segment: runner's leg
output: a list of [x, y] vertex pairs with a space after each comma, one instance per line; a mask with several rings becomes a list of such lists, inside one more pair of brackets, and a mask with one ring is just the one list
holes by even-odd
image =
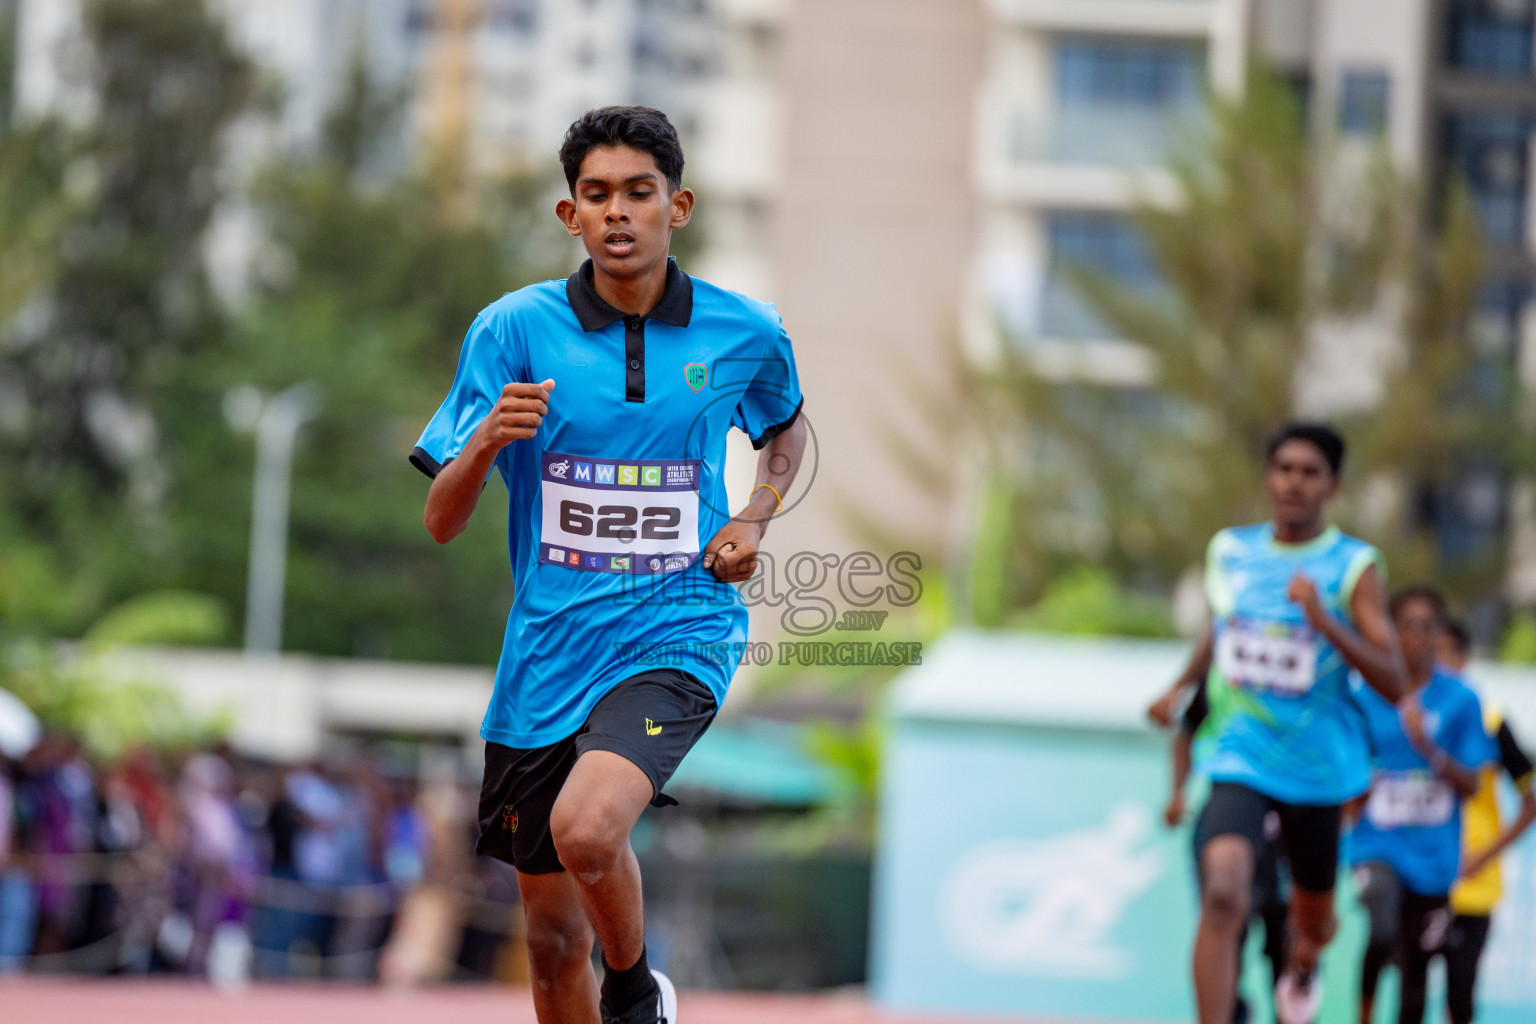
[[1454, 920], [1446, 951], [1447, 1003], [1448, 1014], [1451, 1024], [1472, 1024], [1475, 1011], [1475, 984], [1480, 960], [1489, 929], [1491, 918], [1485, 915], [1457, 915]]
[[1256, 866], [1255, 891], [1255, 912], [1261, 920], [1265, 930], [1263, 950], [1271, 970], [1270, 989], [1276, 984], [1284, 971], [1288, 905], [1283, 896], [1279, 852], [1279, 821], [1275, 811], [1266, 816], [1265, 827], [1266, 842]]
[[1311, 892], [1298, 886], [1294, 890], [1290, 906], [1287, 963], [1292, 969], [1309, 974], [1315, 970], [1322, 950], [1331, 940], [1336, 930], [1337, 923], [1333, 912], [1334, 892]]
[[1397, 949], [1402, 917], [1403, 891], [1395, 873], [1388, 865], [1376, 860], [1361, 865], [1355, 874], [1361, 903], [1368, 913], [1369, 929], [1361, 970], [1360, 999], [1360, 1022], [1369, 1024], [1373, 1014], [1375, 997], [1381, 972], [1390, 961]]
[[1321, 952], [1332, 939], [1337, 929], [1334, 900], [1342, 815], [1340, 806], [1283, 805], [1279, 806], [1283, 844], [1291, 869], [1292, 882], [1287, 941], [1287, 971], [1298, 978], [1310, 979], [1315, 972]]
[[532, 978], [532, 994], [538, 1020], [543, 1024], [600, 1024], [597, 985], [591, 962], [593, 933], [575, 881], [570, 873], [526, 874], [519, 872], [518, 881], [526, 916], [527, 942]]
[[1242, 784], [1218, 781], [1212, 784], [1210, 796], [1201, 816], [1207, 838], [1200, 852], [1201, 915], [1193, 952], [1193, 971], [1200, 1024], [1230, 1024], [1236, 1005], [1239, 962], [1236, 953], [1251, 912], [1257, 852], [1264, 844], [1264, 821], [1273, 804], [1269, 798]]
[[1266, 898], [1260, 904], [1259, 911], [1265, 930], [1263, 951], [1270, 968], [1270, 988], [1272, 989], [1284, 972], [1286, 961], [1286, 945], [1289, 910], [1289, 904], [1276, 892], [1272, 890], [1265, 894]]
[[576, 889], [609, 966], [621, 971], [635, 965], [644, 950], [643, 906], [639, 868], [629, 841], [630, 832], [654, 793], [651, 780], [641, 768], [619, 754], [600, 749], [586, 751], [577, 760], [556, 801], [550, 820], [556, 850]]
[[1237, 993], [1238, 961], [1233, 954], [1247, 925], [1251, 909], [1252, 882], [1255, 858], [1252, 843], [1241, 835], [1225, 834], [1213, 837], [1206, 843], [1201, 860], [1203, 887], [1201, 895], [1201, 915], [1194, 948], [1193, 968], [1200, 1024], [1230, 1024]]
[[1427, 998], [1426, 994], [1428, 969], [1431, 958], [1443, 948], [1450, 921], [1450, 914], [1445, 897], [1432, 897], [1404, 891], [1400, 952], [1401, 993], [1400, 997], [1399, 1024], [1423, 1024]]

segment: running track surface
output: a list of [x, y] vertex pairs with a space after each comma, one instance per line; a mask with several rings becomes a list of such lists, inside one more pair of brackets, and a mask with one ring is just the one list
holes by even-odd
[[[475, 1024], [536, 1024], [528, 991], [511, 988], [446, 988], [400, 991], [327, 985], [264, 985], [228, 994], [194, 982], [27, 978], [0, 982], [0, 1019], [7, 1024]], [[891, 1016], [877, 1012], [861, 996], [840, 994], [806, 997], [683, 992], [678, 1012], [682, 1024], [1002, 1024], [997, 1019]]]

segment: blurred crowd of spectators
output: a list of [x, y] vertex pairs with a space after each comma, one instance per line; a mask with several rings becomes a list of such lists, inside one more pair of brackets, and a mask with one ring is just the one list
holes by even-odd
[[18, 762], [0, 758], [0, 973], [55, 971], [102, 973], [181, 972], [235, 983], [249, 977], [319, 977], [406, 982], [501, 975], [517, 958], [506, 948], [515, 937], [515, 881], [499, 865], [469, 855], [473, 806], [465, 785], [452, 778], [420, 786], [413, 772], [361, 753], [304, 765], [256, 765], [221, 747], [172, 757], [140, 748], [112, 763], [96, 763], [72, 735], [49, 734]]

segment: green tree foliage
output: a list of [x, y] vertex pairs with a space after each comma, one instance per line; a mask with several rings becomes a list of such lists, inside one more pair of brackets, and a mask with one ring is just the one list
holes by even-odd
[[[533, 219], [550, 183], [538, 175], [472, 183], [476, 217], [465, 221], [451, 215], [447, 192], [463, 184], [417, 175], [379, 185], [369, 170], [376, 150], [393, 138], [393, 122], [365, 77], [355, 73], [314, 160], [279, 165], [262, 181], [256, 198], [277, 256], [207, 378], [221, 387], [248, 382], [271, 394], [304, 379], [320, 383], [324, 396], [320, 418], [304, 429], [295, 468], [286, 637], [289, 646], [317, 652], [433, 659], [494, 660], [510, 598], [503, 490], [494, 482], [468, 532], [445, 550], [432, 543], [421, 522], [427, 482], [404, 458], [451, 382], [459, 344], [477, 311], [503, 293], [558, 270], [535, 262], [533, 252], [558, 260], [568, 247]], [[200, 463], [231, 467], [216, 491], [189, 477], [183, 500], [202, 555], [195, 586], [239, 603], [243, 582], [252, 444], [223, 428], [200, 439]], [[216, 406], [221, 394], [210, 389], [205, 402]]]
[[62, 230], [45, 336], [29, 348], [23, 361], [34, 424], [29, 443], [34, 478], [49, 486], [66, 464], [85, 470], [93, 496], [116, 494], [128, 475], [149, 470], [133, 464], [156, 458], [153, 436], [138, 444], [126, 437], [135, 412], [169, 408], [185, 382], [181, 372], [187, 358], [216, 344], [220, 329], [207, 284], [203, 248], [206, 231], [221, 198], [218, 158], [227, 127], [248, 107], [254, 80], [253, 68], [229, 45], [222, 27], [199, 2], [162, 3], [151, 0], [86, 0], [84, 13], [90, 50], [76, 69], [96, 108], [80, 138], [73, 173], [84, 177], [91, 198]]
[[[250, 103], [254, 72], [226, 41], [221, 25], [197, 1], [88, 0], [81, 6], [85, 34], [66, 63], [68, 87], [90, 114], [83, 125], [52, 120], [16, 126], [0, 142], [0, 256], [29, 270], [7, 278], [0, 310], [0, 388], [5, 388], [5, 426], [0, 432], [0, 466], [7, 488], [0, 524], [10, 574], [28, 585], [10, 587], [5, 613], [12, 624], [77, 631], [113, 599], [158, 584], [175, 572], [176, 553], [167, 548], [165, 482], [178, 468], [178, 421], [193, 356], [216, 347], [223, 332], [204, 271], [203, 244], [209, 222], [223, 195], [217, 164], [228, 128]], [[13, 243], [23, 250], [14, 261], [5, 252]]]
[[138, 744], [171, 750], [205, 744], [228, 733], [231, 723], [228, 712], [206, 715], [189, 710], [174, 691], [157, 681], [126, 672], [112, 654], [125, 645], [215, 643], [227, 637], [228, 625], [223, 607], [205, 595], [166, 591], [142, 594], [109, 611], [87, 631], [83, 643], [64, 649], [45, 639], [0, 636], [0, 687], [20, 697], [48, 728], [77, 735], [93, 754], [111, 761]]
[[[1509, 393], [1497, 376], [1474, 396], [1468, 389], [1479, 363], [1467, 335], [1481, 269], [1481, 244], [1468, 202], [1453, 191], [1432, 231], [1421, 194], [1379, 155], [1363, 160], [1309, 146], [1299, 109], [1284, 84], [1258, 71], [1239, 100], [1212, 99], [1207, 143], [1171, 163], [1179, 203], [1140, 202], [1132, 214], [1166, 287], [1148, 292], [1079, 267], [1073, 281], [1108, 329], [1151, 357], [1151, 378], [1136, 388], [1043, 372], [1031, 342], [1024, 339], [971, 381], [988, 440], [989, 486], [1008, 507], [978, 549], [1003, 550], [1008, 590], [981, 589], [993, 608], [1030, 604], [1055, 580], [1086, 561], [1103, 566], [1122, 584], [1164, 593], [1183, 572], [1200, 563], [1209, 536], [1222, 527], [1266, 517], [1260, 473], [1264, 439], [1297, 412], [1297, 383], [1321, 333], [1386, 323], [1395, 353], [1380, 370], [1383, 398], [1366, 411], [1335, 416], [1355, 444], [1341, 513], [1386, 549], [1397, 580], [1441, 570], [1425, 521], [1414, 516], [1410, 494], [1453, 483], [1459, 453], [1508, 451]], [[1462, 597], [1479, 597], [1492, 585], [1494, 553], [1476, 566], [1462, 565], [1449, 581]]]
[[[182, 640], [239, 641], [227, 623], [244, 604], [254, 445], [224, 419], [229, 390], [250, 384], [269, 394], [304, 380], [323, 388], [323, 412], [300, 435], [294, 480], [285, 640], [290, 649], [482, 662], [495, 659], [510, 593], [501, 489], [492, 485], [470, 530], [446, 551], [435, 547], [420, 523], [427, 482], [404, 458], [451, 381], [460, 339], [478, 311], [504, 292], [568, 267], [572, 246], [551, 213], [555, 178], [544, 173], [450, 181], [445, 175], [468, 161], [431, 161], [406, 151], [399, 96], [375, 88], [359, 55], [318, 145], [310, 152], [284, 152], [251, 184], [233, 171], [274, 111], [263, 99], [259, 71], [231, 46], [209, 0], [85, 0], [86, 49], [76, 85], [96, 115], [83, 124], [22, 124], [0, 137], [0, 266], [25, 268], [0, 282], [0, 630], [80, 636], [107, 610], [145, 591], [205, 594], [203, 614], [183, 606], [183, 621], [224, 621], [218, 636], [194, 630]], [[262, 230], [246, 295], [232, 306], [215, 295], [206, 266], [209, 230], [222, 210], [253, 207]]]
[[1008, 624], [1024, 630], [1071, 635], [1165, 637], [1175, 635], [1166, 602], [1134, 593], [1127, 593], [1107, 571], [1096, 567], [1082, 566], [1053, 581], [1038, 602], [1013, 617]]

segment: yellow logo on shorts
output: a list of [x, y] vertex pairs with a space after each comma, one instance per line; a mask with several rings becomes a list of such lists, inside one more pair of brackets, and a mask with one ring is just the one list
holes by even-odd
[[662, 732], [663, 726], [654, 724], [650, 718], [646, 718], [645, 721], [646, 734], [649, 736], [656, 736]]
[[504, 829], [515, 834], [518, 828], [519, 821], [517, 813], [513, 805], [509, 804], [504, 807], [503, 820]]

